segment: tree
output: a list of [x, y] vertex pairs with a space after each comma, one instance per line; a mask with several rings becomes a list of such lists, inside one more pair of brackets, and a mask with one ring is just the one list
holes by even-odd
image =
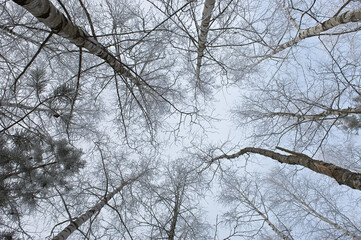
[[119, 193], [125, 186], [130, 184], [142, 177], [146, 172], [144, 172], [130, 179], [125, 181], [119, 186], [111, 192], [107, 194], [104, 198], [83, 214], [75, 219], [76, 220], [71, 220], [71, 223], [53, 238], [54, 239], [58, 240], [59, 239], [66, 239], [77, 229], [83, 224], [87, 221], [95, 214], [101, 210], [114, 196], [115, 195]]
[[287, 240], [294, 239], [288, 227], [282, 222], [278, 216], [266, 202], [267, 198], [262, 195], [259, 185], [260, 179], [255, 180], [252, 176], [242, 177], [230, 177], [237, 174], [235, 171], [227, 175], [222, 185], [222, 190], [219, 196], [220, 200], [224, 205], [227, 208], [234, 206], [223, 215], [224, 221], [223, 219], [224, 224], [230, 225], [232, 231], [226, 239], [239, 236], [245, 239], [254, 239], [259, 236], [264, 239], [271, 238], [273, 237], [267, 237], [267, 230], [265, 231], [261, 228], [266, 228], [265, 224], [276, 234], [277, 238]]
[[352, 172], [347, 169], [342, 168], [330, 163], [325, 162], [313, 159], [304, 154], [299, 153], [292, 151], [287, 150], [280, 147], [276, 147], [279, 149], [286, 152], [290, 153], [292, 155], [283, 155], [269, 150], [258, 148], [246, 148], [242, 149], [236, 153], [228, 155], [224, 154], [213, 158], [209, 160], [207, 165], [209, 166], [214, 163], [223, 159], [232, 159], [237, 158], [248, 153], [254, 153], [274, 159], [281, 163], [285, 163], [291, 165], [297, 165], [305, 167], [315, 172], [323, 174], [335, 179], [339, 183], [361, 191], [361, 174], [357, 172]]
[[[332, 182], [305, 176], [294, 176], [294, 171], [296, 168], [290, 170], [277, 168], [268, 173], [251, 173], [244, 175], [241, 171], [225, 173], [224, 181], [222, 181], [222, 191], [219, 196], [220, 199], [228, 210], [223, 214], [222, 223], [228, 225], [231, 230], [229, 237], [236, 236], [253, 239], [299, 239], [322, 238], [332, 238], [339, 237], [347, 239], [359, 239], [359, 232], [358, 225], [353, 222], [355, 212], [350, 211], [351, 208], [357, 207], [358, 203], [353, 202], [354, 196], [348, 194], [335, 188]], [[349, 202], [349, 209], [342, 205], [343, 200]]]
[[[284, 171], [280, 170], [277, 176], [267, 177], [268, 187], [271, 195], [269, 198], [272, 203], [273, 209], [282, 209], [287, 208], [291, 210], [287, 212], [285, 210], [281, 217], [289, 220], [284, 221], [292, 222], [296, 225], [301, 223], [306, 231], [301, 232], [302, 235], [308, 232], [309, 236], [313, 235], [317, 236], [331, 237], [338, 236], [342, 238], [353, 239], [360, 239], [360, 230], [358, 224], [353, 223], [353, 214], [357, 214], [351, 206], [357, 207], [354, 202], [355, 196], [350, 195], [333, 187], [331, 182], [319, 179], [315, 179], [305, 176], [299, 178], [291, 179], [292, 171]], [[349, 202], [350, 210], [342, 205], [343, 201]], [[299, 219], [302, 221], [297, 223], [294, 219]], [[305, 215], [307, 219], [301, 220]], [[292, 215], [288, 214], [292, 211]], [[295, 230], [298, 227], [294, 226]]]
[[[53, 4], [48, 1], [14, 1], [18, 4], [21, 5], [51, 29], [51, 34], [55, 33], [63, 37], [80, 48], [79, 65], [76, 87], [76, 96], [80, 95], [77, 90], [85, 84], [80, 84], [80, 77], [82, 72], [82, 48], [85, 48], [91, 54], [101, 58], [110, 66], [115, 74], [111, 74], [115, 79], [116, 98], [118, 102], [118, 110], [120, 110], [120, 118], [123, 124], [125, 131], [132, 126], [127, 123], [129, 118], [135, 116], [136, 111], [126, 112], [134, 107], [138, 107], [144, 116], [145, 124], [151, 132], [159, 120], [154, 117], [166, 113], [169, 107], [182, 115], [190, 115], [193, 113], [179, 109], [170, 101], [166, 98], [178, 98], [181, 92], [171, 87], [175, 84], [171, 83], [167, 88], [168, 83], [164, 82], [162, 69], [153, 70], [150, 66], [153, 61], [161, 61], [166, 62], [162, 56], [164, 50], [157, 46], [161, 44], [161, 42], [148, 48], [144, 57], [132, 54], [126, 57], [134, 61], [133, 65], [139, 67], [141, 76], [129, 67], [124, 65], [120, 60], [118, 55], [117, 57], [106, 49], [107, 48], [98, 42], [96, 36], [92, 37], [85, 31], [72, 23], [70, 16], [66, 16], [60, 12]], [[110, 14], [113, 14], [114, 8], [110, 2], [108, 2]], [[138, 50], [136, 47], [141, 40], [128, 48]], [[35, 108], [48, 101], [47, 99], [41, 101]], [[73, 101], [70, 113], [73, 113], [75, 97]], [[155, 53], [160, 56], [154, 58], [150, 57]], [[104, 89], [103, 85], [97, 94], [100, 94]], [[115, 44], [116, 51], [120, 51], [119, 46]], [[14, 85], [15, 90], [18, 80], [16, 78]], [[122, 79], [123, 85], [118, 81], [118, 77]], [[114, 41], [119, 41], [114, 33]], [[115, 32], [118, 26], [113, 26]], [[5, 129], [13, 126], [16, 122]], [[109, 85], [109, 80], [105, 85]], [[23, 120], [22, 117], [19, 121]], [[28, 65], [31, 65], [32, 61]], [[27, 66], [24, 71], [28, 68]]]
[[55, 33], [69, 40], [73, 43], [79, 47], [83, 47], [87, 49], [91, 53], [103, 59], [117, 72], [123, 76], [135, 82], [136, 85], [139, 85], [139, 83], [130, 71], [124, 67], [122, 63], [118, 60], [85, 31], [75, 25], [61, 13], [55, 7], [52, 3], [46, 0], [22, 1], [13, 1], [22, 6], [46, 25]]
[[1, 168], [0, 177], [0, 191], [1, 195], [0, 202], [0, 207], [4, 217], [4, 223], [10, 220], [19, 221], [28, 208], [31, 212], [35, 210], [40, 201], [47, 198], [52, 195], [52, 191], [57, 188], [62, 189], [65, 193], [71, 189], [70, 178], [75, 175], [84, 167], [84, 162], [81, 158], [82, 152], [69, 145], [64, 139], [55, 141], [48, 139], [44, 141], [34, 134], [25, 132], [20, 132], [11, 136], [2, 136], [0, 144], [0, 164]]
[[157, 173], [157, 181], [150, 183], [145, 183], [144, 190], [137, 196], [140, 206], [138, 210], [140, 216], [137, 222], [139, 226], [144, 226], [144, 230], [140, 229], [142, 233], [140, 238], [144, 237], [154, 239], [209, 239], [209, 227], [201, 215], [202, 211], [199, 202], [205, 189], [203, 176], [200, 175], [195, 171], [194, 164], [187, 159], [182, 158], [169, 163], [164, 167], [165, 169]]

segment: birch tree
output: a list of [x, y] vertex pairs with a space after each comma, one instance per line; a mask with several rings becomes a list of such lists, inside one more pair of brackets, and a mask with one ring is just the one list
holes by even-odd
[[[291, 47], [295, 45], [302, 40], [311, 37], [318, 36], [322, 33], [332, 29], [342, 24], [345, 24], [353, 22], [357, 22], [361, 21], [361, 9], [356, 9], [354, 10], [347, 11], [339, 15], [339, 10], [335, 15], [335, 16], [313, 27], [311, 27], [302, 30], [297, 27], [299, 32], [295, 38], [285, 43], [283, 43], [278, 46], [266, 56], [262, 58], [259, 62], [271, 57], [287, 48]], [[289, 16], [293, 23], [295, 19], [291, 16]], [[286, 10], [288, 14], [289, 14], [289, 10]]]
[[277, 153], [277, 152], [259, 148], [254, 148], [250, 147], [248, 148], [244, 148], [237, 152], [233, 154], [224, 154], [213, 158], [208, 160], [208, 167], [214, 163], [223, 159], [234, 159], [246, 154], [251, 153], [255, 153], [275, 160], [281, 163], [292, 165], [296, 165], [305, 167], [317, 173], [323, 174], [335, 179], [340, 185], [346, 185], [354, 189], [361, 190], [361, 174], [357, 172], [353, 172], [349, 170], [324, 161], [315, 160], [304, 154], [288, 150], [281, 147], [276, 148], [286, 152], [292, 155], [285, 155]]
[[323, 81], [319, 81], [316, 75], [308, 75], [304, 78], [299, 76], [292, 78], [287, 77], [282, 79], [275, 78], [273, 82], [266, 87], [262, 84], [253, 85], [252, 89], [253, 93], [246, 93], [245, 99], [243, 103], [236, 107], [233, 111], [240, 124], [261, 124], [261, 128], [255, 129], [254, 136], [258, 141], [275, 142], [288, 142], [292, 141], [293, 147], [302, 151], [306, 149], [319, 148], [331, 138], [333, 133], [343, 130], [345, 135], [349, 132], [357, 133], [359, 113], [358, 110], [358, 92], [359, 85], [357, 81], [349, 80], [355, 77], [352, 68], [344, 68], [338, 71], [327, 66], [323, 68], [324, 72], [320, 75]]
[[[230, 228], [229, 238], [238, 236], [247, 239], [298, 239], [321, 238], [332, 238], [359, 239], [359, 233], [358, 224], [352, 221], [357, 221], [351, 209], [358, 208], [357, 197], [347, 190], [343, 193], [329, 181], [302, 175], [295, 176], [294, 172], [296, 168], [290, 169], [275, 168], [269, 173], [264, 172], [260, 173], [250, 172], [244, 174], [240, 171], [233, 170], [229, 172], [224, 172], [224, 178], [222, 182], [222, 191], [219, 197], [227, 210], [223, 213], [220, 223]], [[347, 201], [347, 207], [342, 202]]]
[[[109, 30], [109, 28], [100, 29], [93, 26], [93, 22], [85, 6], [81, 4], [82, 10], [88, 13], [86, 18], [91, 26], [92, 36], [83, 29], [77, 26], [73, 22], [82, 21], [81, 18], [73, 18], [69, 12], [74, 10], [67, 4], [57, 3], [64, 13], [60, 13], [59, 9], [48, 1], [16, 1], [36, 17], [35, 21], [29, 14], [23, 14], [13, 23], [9, 20], [2, 29], [12, 38], [17, 38], [23, 34], [22, 38], [27, 44], [14, 45], [14, 49], [20, 52], [21, 47], [41, 43], [41, 40], [31, 40], [34, 36], [25, 31], [19, 32], [10, 29], [16, 26], [38, 25], [34, 28], [29, 28], [43, 37], [45, 31], [48, 35], [28, 63], [26, 58], [16, 61], [11, 59], [10, 63], [16, 62], [15, 67], [20, 69], [23, 62], [27, 62], [18, 76], [16, 69], [4, 70], [9, 78], [13, 78], [13, 84], [3, 84], [4, 95], [1, 105], [5, 118], [2, 122], [2, 133], [10, 134], [19, 128], [36, 129], [42, 136], [55, 134], [66, 135], [71, 142], [88, 134], [94, 137], [99, 133], [94, 125], [81, 132], [70, 136], [69, 132], [78, 124], [84, 128], [85, 122], [79, 122], [74, 116], [76, 112], [79, 118], [93, 118], [85, 112], [81, 113], [79, 105], [80, 100], [85, 100], [87, 104], [101, 101], [97, 98], [113, 79], [112, 85], [116, 93], [112, 95], [117, 101], [119, 115], [113, 118], [121, 121], [123, 125], [119, 124], [115, 127], [124, 129], [126, 139], [131, 136], [141, 140], [144, 134], [127, 134], [130, 128], [142, 133], [139, 122], [138, 114], [133, 109], [137, 104], [145, 115], [152, 114], [154, 122], [150, 122], [149, 116], [145, 116], [147, 123], [152, 125], [161, 122], [160, 115], [166, 113], [168, 109], [164, 107], [164, 103], [174, 107], [173, 103], [167, 100], [165, 96], [169, 93], [177, 101], [181, 95], [178, 86], [171, 92], [169, 86], [174, 85], [173, 81], [168, 81], [161, 72], [168, 72], [168, 64], [165, 69], [150, 67], [153, 61], [161, 60], [165, 62], [169, 61], [161, 56], [162, 50], [162, 42], [152, 45], [155, 41], [149, 41], [145, 48], [152, 50], [129, 59], [134, 60], [133, 68], [140, 68], [142, 78], [119, 61], [121, 51], [125, 51], [118, 44], [120, 40], [118, 31], [123, 22], [118, 23], [115, 21], [110, 38], [115, 37], [114, 46], [117, 57], [96, 40], [102, 37], [100, 32], [96, 37], [94, 31]], [[92, 57], [97, 54], [112, 68], [111, 73], [107, 75], [102, 67], [103, 63]], [[42, 61], [49, 64], [49, 68], [32, 71]], [[132, 48], [140, 52], [144, 50], [136, 45], [147, 41], [138, 39]], [[66, 127], [56, 132], [58, 120], [64, 121]], [[108, 1], [108, 11], [113, 13], [117, 6]], [[54, 48], [52, 40], [56, 33], [64, 38], [54, 37], [60, 43]], [[151, 111], [151, 105], [156, 105], [159, 111]], [[3, 5], [13, 10], [12, 6], [7, 2]], [[98, 109], [90, 108], [89, 111], [100, 113]], [[46, 26], [36, 23], [40, 19]], [[71, 70], [71, 75], [66, 72], [61, 70]], [[143, 81], [144, 86], [140, 87], [139, 81]], [[25, 82], [31, 85], [27, 90]], [[51, 66], [56, 66], [56, 71], [52, 70]], [[189, 114], [177, 109], [181, 114]], [[64, 77], [64, 81], [55, 82]], [[48, 78], [55, 77], [54, 82]], [[14, 10], [20, 12], [19, 8]], [[115, 14], [113, 19], [117, 20]], [[62, 56], [72, 56], [67, 58]], [[57, 71], [62, 74], [57, 75]], [[94, 68], [98, 69], [93, 72]], [[34, 79], [30, 78], [34, 75]]]
[[70, 219], [70, 224], [66, 227], [53, 238], [54, 239], [66, 239], [76, 230], [98, 212], [117, 194], [126, 186], [133, 183], [134, 181], [138, 181], [142, 176], [142, 175], [146, 174], [146, 170], [138, 175], [122, 182], [120, 186], [119, 186], [111, 192], [110, 192], [101, 200], [97, 203], [90, 209], [80, 216], [78, 217], [74, 220]]
[[208, 0], [204, 2], [204, 6], [202, 14], [202, 19], [199, 30], [197, 56], [196, 75], [197, 81], [200, 81], [200, 70], [202, 62], [202, 58], [205, 50], [206, 48], [207, 36], [209, 29], [209, 27], [213, 9], [215, 4], [215, 0]]
[[92, 37], [86, 32], [77, 26], [74, 25], [70, 20], [66, 18], [64, 14], [60, 13], [58, 9], [50, 2], [46, 0], [36, 0], [32, 1], [13, 1], [23, 7], [47, 26], [55, 33], [65, 38], [71, 42], [79, 47], [83, 47], [93, 54], [101, 58], [107, 62], [115, 71], [126, 78], [128, 78], [135, 82], [136, 86], [140, 84], [138, 79], [118, 60], [100, 44], [96, 40], [94, 37]]
[[[114, 13], [119, 10], [115, 4], [110, 1], [107, 2], [107, 6], [111, 18], [115, 19], [109, 29], [105, 28], [100, 30], [113, 31], [113, 34], [106, 34], [98, 33], [98, 36], [91, 36], [82, 28], [74, 24], [69, 14], [64, 15], [50, 1], [18, 1], [16, 3], [23, 7], [47, 27], [51, 29], [51, 33], [57, 34], [67, 41], [70, 41], [70, 46], [76, 47], [80, 48], [79, 65], [76, 84], [77, 90], [84, 85], [88, 85], [87, 82], [82, 83], [82, 78], [87, 77], [82, 75], [82, 49], [104, 61], [112, 69], [112, 73], [106, 76], [114, 79], [114, 81], [106, 80], [103, 83], [106, 87], [100, 85], [95, 94], [99, 96], [112, 81], [113, 90], [115, 90], [114, 99], [118, 102], [117, 107], [118, 117], [123, 124], [118, 126], [130, 136], [127, 132], [132, 128], [134, 132], [141, 125], [149, 130], [151, 135], [154, 135], [154, 130], [160, 121], [157, 116], [177, 113], [181, 114], [181, 122], [184, 117], [195, 114], [195, 111], [189, 111], [175, 105], [175, 102], [182, 99], [186, 99], [179, 90], [179, 86], [174, 88], [171, 86], [178, 85], [168, 80], [164, 77], [170, 72], [157, 66], [153, 66], [153, 62], [159, 62], [156, 64], [167, 64], [164, 68], [171, 68], [175, 61], [167, 56], [163, 57], [166, 50], [164, 43], [168, 43], [165, 41], [150, 40], [149, 33], [145, 36], [141, 36], [132, 43], [131, 39], [128, 46], [123, 47], [116, 42], [121, 40], [121, 33], [117, 33], [121, 27], [116, 23], [117, 17]], [[96, 39], [100, 38], [110, 39], [115, 42], [108, 46], [104, 46]], [[127, 66], [120, 61], [120, 57], [132, 62], [132, 68]], [[137, 118], [138, 126], [129, 123], [131, 117], [134, 123]], [[147, 16], [137, 16], [140, 21], [144, 21]], [[135, 30], [127, 35], [143, 33]], [[93, 24], [90, 17], [88, 13], [85, 18]], [[188, 3], [175, 12], [180, 11], [190, 3]], [[113, 48], [115, 53], [113, 53], [107, 48]], [[139, 74], [134, 70], [139, 67]], [[18, 80], [16, 80], [14, 86], [15, 88]], [[139, 110], [130, 111], [136, 108]], [[143, 47], [139, 47], [141, 42]], [[87, 10], [82, 6], [83, 10]], [[94, 91], [94, 89], [88, 91]]]
[[[271, 189], [269, 199], [272, 203], [272, 205], [276, 211], [288, 207], [291, 211], [286, 211], [279, 215], [282, 219], [290, 219], [285, 221], [293, 222], [296, 224], [302, 224], [305, 230], [303, 232], [310, 236], [313, 234], [333, 238], [337, 236], [348, 239], [359, 239], [360, 232], [359, 225], [354, 223], [351, 215], [358, 213], [348, 210], [357, 208], [358, 203], [354, 202], [355, 196], [351, 193], [349, 195], [344, 192], [335, 189], [331, 182], [314, 179], [304, 176], [293, 179], [289, 177], [293, 175], [292, 171], [284, 171], [280, 170], [276, 176], [268, 176], [266, 180], [267, 187]], [[347, 201], [350, 208], [342, 206], [342, 201]], [[308, 220], [304, 219], [298, 217], [306, 215], [310, 216]], [[302, 221], [298, 223], [294, 220], [298, 218]], [[294, 214], [288, 216], [289, 212]]]
[[142, 236], [149, 238], [183, 239], [190, 238], [205, 239], [209, 238], [209, 226], [201, 215], [203, 209], [199, 206], [199, 202], [205, 189], [203, 176], [197, 174], [194, 168], [194, 164], [185, 159], [180, 159], [167, 164], [164, 171], [158, 173], [159, 175], [158, 181], [147, 184], [144, 191], [142, 191], [138, 197], [140, 203], [139, 214], [137, 222], [139, 226], [144, 226], [144, 230], [141, 228], [138, 230], [143, 232]]
[[[293, 239], [291, 232], [287, 225], [280, 220], [275, 212], [268, 205], [266, 197], [262, 195], [259, 185], [260, 179], [256, 180], [251, 176], [243, 177], [238, 177], [236, 171], [226, 176], [222, 184], [222, 190], [219, 196], [220, 200], [226, 208], [230, 208], [222, 216], [222, 223], [229, 226], [232, 230], [227, 238], [238, 237], [242, 237], [245, 239], [261, 238], [259, 237], [267, 238], [268, 232], [272, 231], [275, 235], [274, 238], [288, 240]], [[268, 227], [270, 231], [263, 229]]]

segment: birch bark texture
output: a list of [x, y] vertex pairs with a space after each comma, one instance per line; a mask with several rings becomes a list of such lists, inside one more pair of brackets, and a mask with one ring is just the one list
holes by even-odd
[[353, 22], [357, 22], [361, 21], [361, 8], [358, 9], [349, 11], [348, 11], [336, 16], [329, 19], [313, 27], [312, 27], [302, 30], [299, 31], [295, 39], [289, 41], [280, 45], [269, 54], [260, 60], [260, 62], [284, 50], [285, 49], [295, 45], [302, 40], [308, 38], [319, 35], [321, 33], [329, 30], [333, 28], [342, 24], [345, 24]]
[[361, 114], [361, 107], [357, 107], [353, 108], [335, 109], [330, 109], [320, 113], [312, 114], [305, 114], [286, 112], [271, 112], [267, 114], [270, 116], [278, 116], [293, 117], [302, 120], [317, 121], [322, 120], [327, 117], [330, 118], [335, 118], [344, 117], [353, 114]]
[[52, 239], [54, 240], [64, 240], [68, 238], [72, 233], [88, 220], [96, 213], [102, 209], [106, 203], [110, 200], [125, 187], [125, 186], [130, 184], [137, 180], [139, 176], [137, 177], [127, 181], [125, 181], [117, 188], [112, 192], [107, 195], [104, 199], [100, 201], [90, 209], [80, 216], [74, 221], [73, 221], [57, 235]]
[[205, 0], [204, 6], [202, 14], [202, 18], [200, 27], [199, 32], [198, 42], [197, 57], [196, 73], [196, 77], [199, 82], [200, 79], [200, 69], [201, 67], [203, 54], [206, 47], [207, 37], [209, 31], [209, 27], [213, 9], [214, 9], [215, 4], [215, 0]]
[[340, 185], [345, 185], [350, 187], [354, 189], [361, 190], [361, 173], [351, 171], [347, 169], [337, 166], [333, 164], [318, 160], [313, 159], [304, 154], [298, 153], [284, 149], [278, 146], [277, 149], [293, 154], [291, 155], [285, 155], [272, 151], [260, 148], [247, 147], [242, 149], [238, 152], [230, 155], [224, 154], [215, 158], [211, 159], [210, 164], [222, 159], [232, 159], [237, 158], [242, 155], [249, 153], [253, 153], [257, 154], [274, 159], [281, 163], [286, 163], [286, 164], [303, 166], [315, 172], [326, 175], [330, 177], [335, 179]]
[[82, 47], [88, 50], [90, 53], [95, 55], [102, 59], [116, 71], [120, 75], [133, 81], [136, 85], [140, 85], [139, 79], [133, 75], [131, 71], [127, 69], [123, 63], [119, 60], [111, 53], [101, 44], [93, 37], [89, 35], [86, 31], [72, 23], [67, 17], [63, 14], [48, 0], [12, 0], [17, 4], [21, 6], [52, 30], [56, 34], [68, 40], [72, 43], [79, 47]]

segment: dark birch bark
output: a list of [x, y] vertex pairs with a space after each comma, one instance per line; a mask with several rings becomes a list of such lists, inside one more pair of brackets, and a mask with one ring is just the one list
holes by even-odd
[[173, 215], [171, 224], [170, 229], [168, 234], [169, 238], [167, 239], [171, 240], [174, 240], [175, 238], [175, 231], [178, 218], [179, 211], [180, 205], [179, 199], [177, 195], [179, 194], [176, 195], [175, 205], [173, 211]]
[[175, 237], [175, 232], [179, 215], [180, 213], [180, 209], [184, 192], [184, 185], [177, 187], [177, 191], [175, 193], [175, 204], [173, 208], [173, 214], [171, 222], [170, 229], [168, 232], [168, 239], [170, 240], [174, 240], [176, 236]]
[[72, 43], [79, 47], [82, 47], [86, 49], [91, 53], [101, 58], [107, 63], [119, 74], [133, 81], [136, 85], [140, 85], [139, 79], [133, 76], [133, 74], [111, 53], [93, 37], [92, 37], [85, 31], [81, 28], [72, 23], [67, 17], [63, 14], [48, 0], [12, 0], [16, 3], [24, 8], [34, 16], [41, 22], [47, 26], [56, 34], [68, 40]]
[[268, 150], [259, 148], [248, 147], [240, 150], [239, 152], [230, 155], [224, 154], [215, 158], [211, 159], [211, 163], [223, 159], [233, 159], [245, 154], [250, 153], [254, 153], [274, 159], [281, 163], [303, 166], [315, 172], [326, 175], [330, 177], [335, 179], [340, 185], [346, 185], [354, 189], [361, 190], [361, 173], [353, 172], [347, 169], [328, 163], [318, 160], [313, 159], [303, 154], [294, 152], [278, 147], [277, 148], [283, 151], [291, 153], [293, 155], [285, 155], [277, 153], [273, 151]]
[[215, 4], [215, 0], [205, 0], [204, 7], [202, 14], [202, 19], [200, 28], [199, 32], [198, 43], [197, 55], [196, 76], [197, 80], [200, 80], [200, 70], [202, 61], [203, 53], [206, 47], [207, 35], [209, 30], [209, 26], [212, 13]]

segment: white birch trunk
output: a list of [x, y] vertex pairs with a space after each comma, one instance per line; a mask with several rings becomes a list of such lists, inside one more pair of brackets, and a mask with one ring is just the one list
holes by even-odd
[[122, 183], [122, 185], [109, 194], [102, 200], [74, 221], [70, 221], [72, 222], [56, 236], [52, 239], [55, 240], [64, 240], [68, 238], [71, 234], [96, 213], [101, 210], [106, 203], [117, 193], [126, 185]]
[[70, 235], [84, 223], [91, 218], [94, 214], [98, 212], [103, 208], [105, 204], [124, 188], [125, 186], [130, 184], [137, 180], [139, 178], [147, 172], [145, 171], [144, 171], [136, 177], [124, 182], [117, 188], [112, 192], [107, 195], [104, 199], [99, 202], [86, 212], [80, 216], [74, 221], [73, 221], [56, 236], [52, 239], [55, 240], [63, 240], [67, 239]]
[[352, 10], [331, 18], [328, 20], [313, 27], [304, 30], [300, 30], [295, 39], [292, 40], [280, 45], [274, 50], [269, 54], [261, 59], [257, 64], [268, 58], [269, 58], [285, 49], [295, 45], [302, 40], [311, 37], [316, 36], [323, 32], [327, 31], [339, 25], [348, 23], [353, 22], [357, 22], [361, 21], [361, 9], [355, 9], [357, 10]]
[[202, 61], [203, 53], [206, 47], [207, 35], [209, 30], [209, 26], [212, 13], [215, 4], [215, 0], [205, 0], [204, 7], [202, 15], [202, 19], [200, 28], [199, 32], [198, 43], [197, 55], [196, 76], [197, 80], [200, 80], [200, 70]]
[[140, 85], [139, 81], [121, 62], [102, 45], [94, 38], [90, 36], [87, 32], [82, 29], [74, 24], [68, 19], [48, 0], [12, 0], [16, 3], [24, 8], [34, 16], [40, 21], [50, 28], [55, 33], [59, 35], [73, 43], [79, 47], [82, 47], [86, 49], [91, 53], [99, 57], [109, 64], [117, 73], [133, 81], [136, 85]]
[[334, 118], [342, 117], [347, 116], [353, 114], [361, 114], [361, 107], [357, 107], [355, 108], [335, 109], [326, 110], [326, 111], [316, 114], [301, 114], [282, 112], [272, 112], [267, 115], [272, 116], [279, 116], [292, 117], [296, 118], [300, 120], [304, 120], [317, 121], [322, 120], [327, 117]]

